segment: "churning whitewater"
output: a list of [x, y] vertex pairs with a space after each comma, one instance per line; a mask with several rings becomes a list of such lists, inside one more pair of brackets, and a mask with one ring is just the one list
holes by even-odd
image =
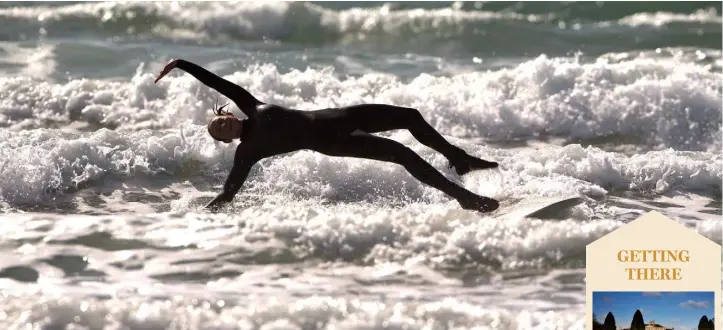
[[[0, 4], [3, 40], [0, 44], [0, 237], [0, 329], [194, 329], [584, 329], [585, 245], [651, 210], [657, 210], [721, 244], [722, 120], [721, 12], [718, 3], [480, 3], [336, 3], [169, 2], [7, 3]], [[418, 143], [407, 130], [382, 134], [411, 148], [450, 179], [477, 193], [509, 203], [541, 197], [584, 196], [585, 202], [547, 219], [526, 219], [513, 214], [481, 214], [462, 210], [457, 202], [412, 178], [402, 167], [374, 161], [331, 157], [305, 150], [263, 160], [255, 167], [235, 200], [216, 215], [202, 208], [219, 191], [232, 165], [236, 145], [213, 141], [206, 128], [213, 105], [226, 99], [187, 74], [176, 71], [155, 84], [154, 77], [171, 57], [191, 60], [245, 88], [261, 101], [307, 110], [367, 103], [385, 103], [419, 109], [425, 119], [451, 142], [478, 157], [500, 162], [500, 169], [457, 176], [442, 155]]]

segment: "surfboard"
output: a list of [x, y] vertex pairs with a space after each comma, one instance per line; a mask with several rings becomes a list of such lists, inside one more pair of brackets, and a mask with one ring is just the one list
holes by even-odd
[[584, 202], [584, 198], [577, 196], [571, 196], [567, 197], [544, 197], [528, 198], [510, 203], [503, 203], [495, 212], [497, 217], [520, 217], [544, 219], [554, 218], [568, 209]]

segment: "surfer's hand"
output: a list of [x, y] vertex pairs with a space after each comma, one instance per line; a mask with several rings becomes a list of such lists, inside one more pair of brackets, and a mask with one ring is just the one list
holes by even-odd
[[175, 68], [178, 62], [178, 60], [177, 59], [173, 59], [168, 63], [158, 75], [154, 82], [155, 83], [156, 83], [162, 78]]

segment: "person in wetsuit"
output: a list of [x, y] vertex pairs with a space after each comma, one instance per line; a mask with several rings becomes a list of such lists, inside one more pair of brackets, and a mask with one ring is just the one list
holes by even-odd
[[426, 121], [417, 109], [381, 104], [365, 104], [309, 111], [296, 110], [259, 101], [245, 89], [220, 77], [193, 63], [179, 58], [169, 62], [154, 80], [157, 82], [175, 68], [185, 71], [207, 86], [214, 89], [231, 100], [249, 118], [242, 120], [221, 108], [216, 111], [216, 116], [208, 123], [208, 132], [216, 140], [228, 143], [235, 139], [241, 140], [235, 153], [234, 164], [225, 182], [222, 192], [205, 206], [215, 212], [223, 205], [231, 201], [243, 185], [253, 165], [265, 158], [304, 149], [315, 151], [329, 156], [362, 158], [394, 163], [401, 165], [414, 177], [425, 184], [440, 190], [458, 201], [463, 209], [490, 212], [500, 207], [498, 201], [474, 193], [452, 182], [409, 148], [398, 142], [371, 134], [390, 130], [407, 129], [421, 143], [443, 154], [458, 174], [463, 175], [474, 170], [497, 168], [499, 163], [482, 160], [470, 155], [460, 148], [451, 144]]

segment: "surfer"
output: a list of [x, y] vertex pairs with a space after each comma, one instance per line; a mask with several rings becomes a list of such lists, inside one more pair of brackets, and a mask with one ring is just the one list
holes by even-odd
[[235, 151], [234, 164], [225, 182], [222, 192], [205, 206], [213, 212], [232, 200], [246, 180], [252, 166], [264, 158], [305, 149], [315, 151], [329, 156], [361, 158], [394, 163], [402, 166], [416, 179], [445, 193], [458, 201], [463, 209], [490, 212], [500, 207], [498, 201], [474, 193], [450, 181], [443, 175], [409, 148], [398, 142], [370, 134], [389, 130], [406, 129], [421, 143], [443, 154], [458, 174], [463, 175], [471, 171], [498, 167], [498, 163], [480, 159], [470, 155], [460, 148], [449, 143], [430, 125], [417, 109], [381, 104], [365, 104], [310, 111], [295, 110], [259, 101], [245, 89], [210, 72], [194, 63], [180, 59], [174, 59], [165, 66], [154, 81], [157, 82], [175, 68], [185, 71], [207, 86], [214, 89], [234, 102], [248, 118], [243, 120], [222, 109], [228, 104], [214, 110], [215, 116], [208, 124], [208, 132], [216, 140], [229, 143], [238, 138], [241, 142]]

